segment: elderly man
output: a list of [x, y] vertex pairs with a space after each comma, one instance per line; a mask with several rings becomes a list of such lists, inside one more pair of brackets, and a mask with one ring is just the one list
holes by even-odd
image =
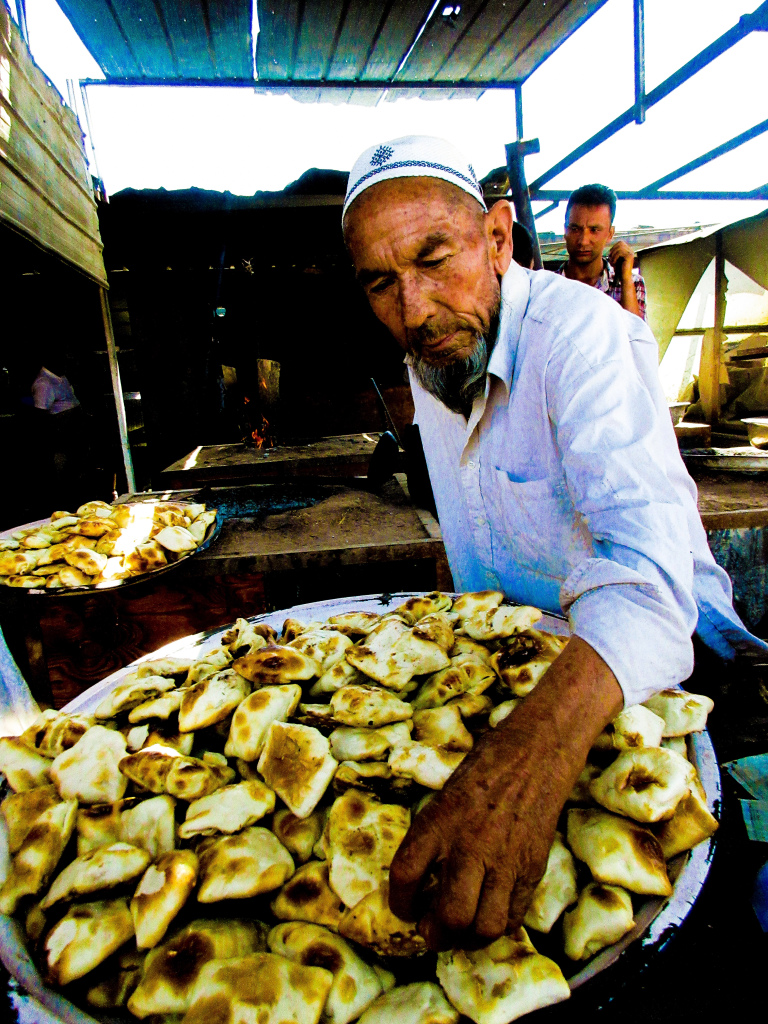
[[[558, 816], [596, 736], [621, 708], [689, 677], [694, 628], [725, 657], [753, 641], [731, 607], [729, 579], [712, 559], [695, 505], [695, 487], [683, 467], [657, 375], [657, 347], [646, 325], [599, 292], [548, 272], [533, 273], [512, 262], [512, 210], [503, 199], [487, 210], [472, 167], [460, 153], [442, 140], [407, 136], [363, 152], [351, 172], [343, 217], [344, 237], [372, 309], [406, 352], [415, 405], [444, 539], [457, 590], [502, 590], [510, 599], [568, 615], [572, 640], [529, 697], [497, 728], [484, 736], [441, 792], [416, 818], [391, 867], [391, 907], [404, 919], [421, 918], [420, 928], [434, 945], [492, 939], [521, 919], [545, 865]], [[440, 872], [437, 896], [426, 908], [419, 893], [433, 870]]]
[[596, 288], [607, 294], [627, 310], [646, 319], [646, 293], [645, 284], [639, 270], [634, 267], [635, 255], [628, 243], [620, 240], [612, 245], [607, 260], [603, 256], [603, 251], [613, 240], [615, 229], [613, 224], [616, 208], [616, 195], [609, 187], [599, 184], [588, 184], [574, 191], [569, 198], [566, 210], [564, 238], [569, 259], [558, 268], [558, 273]]

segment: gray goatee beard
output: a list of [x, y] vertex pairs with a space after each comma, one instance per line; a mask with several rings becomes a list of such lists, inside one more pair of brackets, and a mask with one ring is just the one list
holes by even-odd
[[468, 419], [475, 400], [484, 392], [487, 367], [496, 341], [498, 325], [498, 312], [493, 317], [488, 333], [476, 335], [476, 343], [470, 355], [464, 359], [442, 366], [431, 365], [416, 355], [412, 355], [412, 368], [420, 385], [453, 412], [460, 413]]

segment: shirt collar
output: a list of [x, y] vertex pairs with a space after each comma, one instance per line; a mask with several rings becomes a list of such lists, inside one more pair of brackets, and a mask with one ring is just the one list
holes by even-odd
[[524, 317], [530, 297], [530, 273], [513, 261], [501, 280], [501, 307], [496, 344], [488, 364], [488, 373], [497, 377], [510, 389], [514, 371], [516, 355]]

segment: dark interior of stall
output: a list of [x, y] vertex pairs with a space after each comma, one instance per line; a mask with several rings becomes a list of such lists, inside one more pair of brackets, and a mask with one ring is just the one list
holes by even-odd
[[146, 486], [158, 472], [199, 445], [247, 442], [260, 426], [264, 410], [259, 405], [257, 359], [280, 363], [279, 411], [270, 410], [269, 436], [281, 442], [385, 429], [370, 378], [374, 377], [397, 421], [409, 423], [412, 409], [400, 350], [372, 315], [353, 274], [340, 231], [341, 199], [347, 182], [345, 173], [312, 169], [281, 193], [257, 193], [251, 198], [196, 189], [180, 191], [125, 189], [100, 207], [100, 223], [110, 284], [110, 298], [138, 486]]
[[[0, 224], [0, 271], [5, 299], [3, 313], [3, 339], [0, 348], [0, 443], [3, 454], [3, 500], [0, 504], [0, 530], [49, 516], [55, 507], [73, 508], [95, 496], [110, 501], [113, 491], [126, 487], [97, 285], [61, 260], [38, 247], [4, 224]], [[34, 408], [32, 386], [43, 364], [70, 382], [82, 410], [64, 431], [53, 415]]]

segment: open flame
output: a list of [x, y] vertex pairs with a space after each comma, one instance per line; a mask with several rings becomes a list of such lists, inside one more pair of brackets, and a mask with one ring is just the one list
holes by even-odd
[[269, 430], [269, 423], [266, 418], [262, 415], [260, 425], [252, 431], [251, 435], [256, 449], [260, 449], [265, 446], [269, 448], [274, 447], [274, 440]]

